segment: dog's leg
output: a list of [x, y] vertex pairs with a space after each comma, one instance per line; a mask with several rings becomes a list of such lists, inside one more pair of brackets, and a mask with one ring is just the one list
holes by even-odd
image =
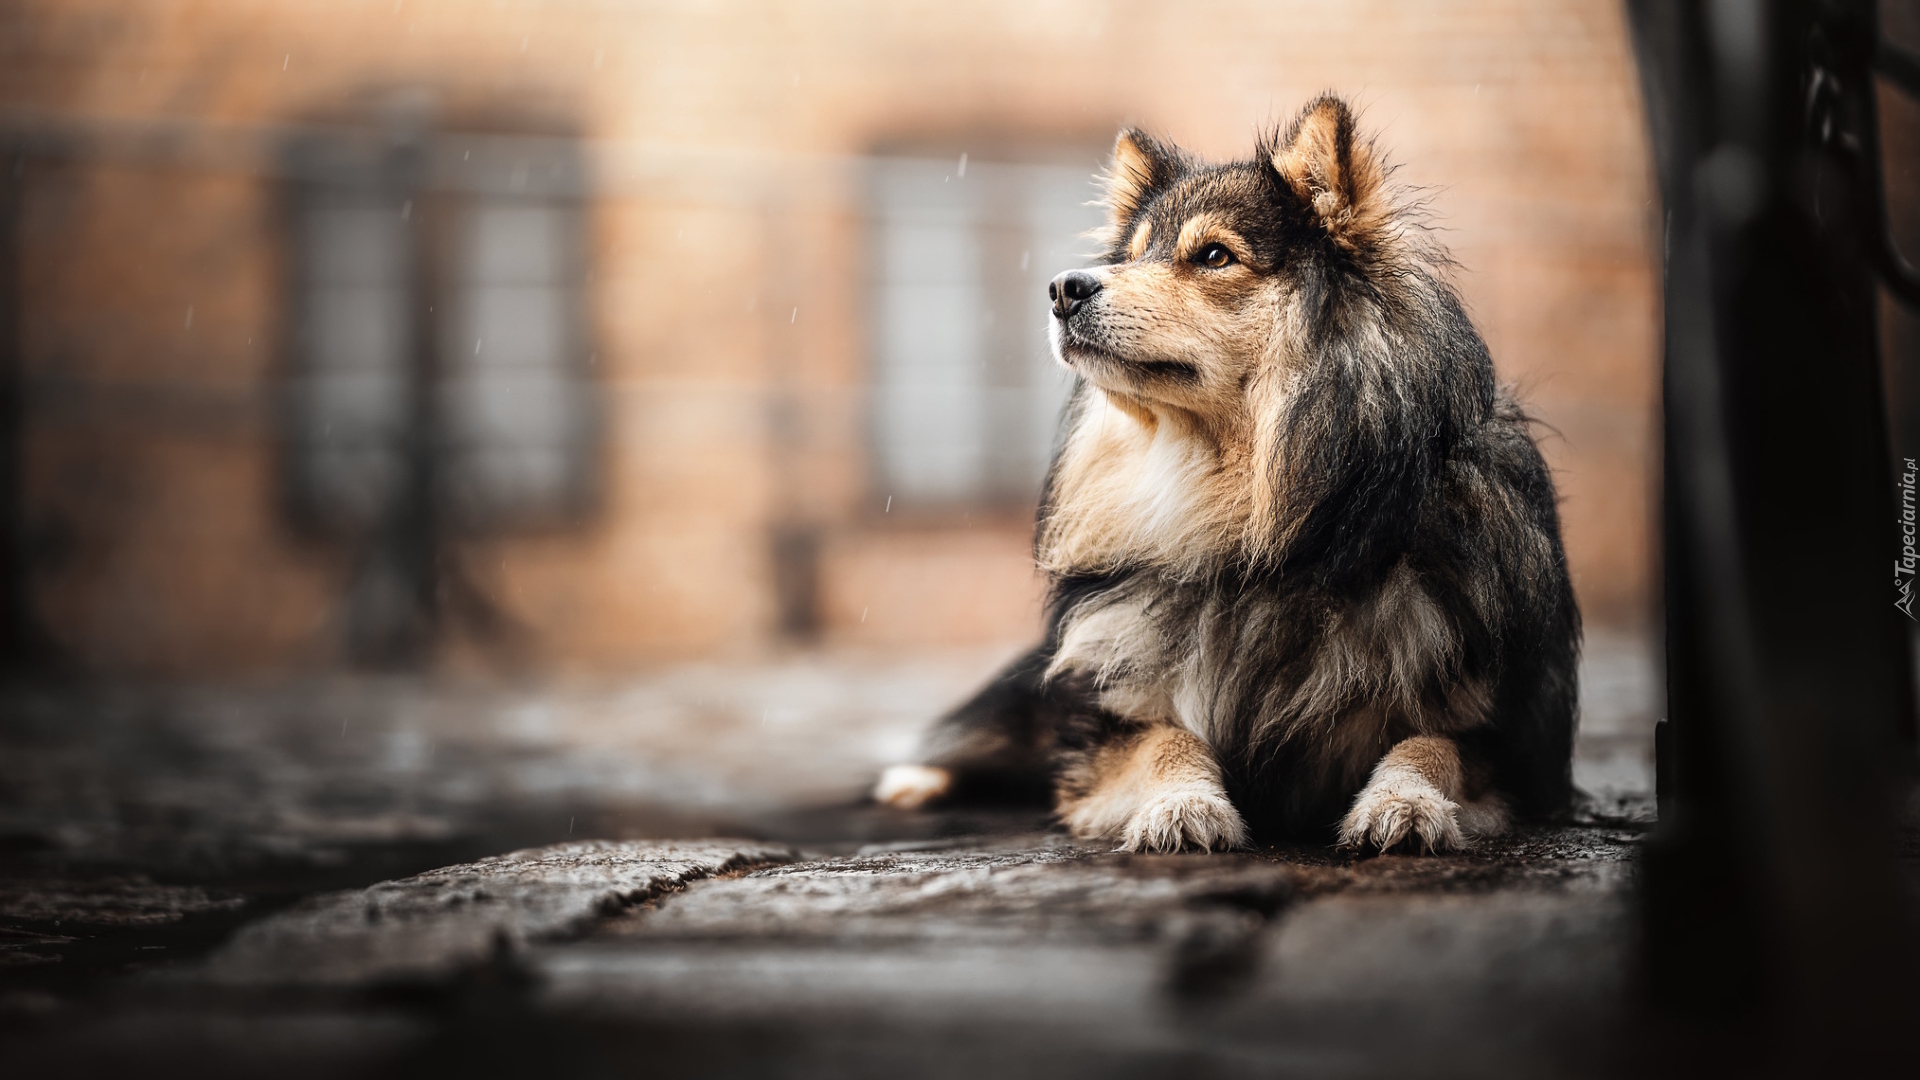
[[1365, 788], [1360, 792], [1340, 828], [1339, 841], [1342, 847], [1388, 849], [1411, 836], [1429, 851], [1459, 850], [1471, 840], [1504, 832], [1507, 824], [1505, 806], [1492, 794], [1472, 801], [1465, 800], [1466, 777], [1458, 748], [1451, 738], [1419, 735], [1399, 742], [1377, 763]]
[[901, 809], [917, 809], [954, 795], [981, 794], [1024, 796], [1038, 802], [1046, 797], [1054, 712], [1060, 708], [1061, 689], [1048, 684], [1043, 676], [1052, 654], [1044, 645], [1015, 660], [980, 692], [941, 718], [930, 730], [914, 762], [889, 766], [871, 791], [875, 802]]
[[945, 799], [952, 792], [954, 776], [951, 770], [943, 767], [915, 764], [895, 764], [884, 769], [872, 792], [872, 797], [876, 802], [902, 810], [914, 810]]
[[1118, 735], [1096, 748], [1063, 776], [1059, 791], [1059, 814], [1077, 838], [1115, 840], [1122, 850], [1168, 852], [1190, 847], [1202, 850], [1243, 847], [1247, 841], [1245, 824], [1228, 798], [1210, 746], [1189, 731], [1171, 724], [1157, 724]]

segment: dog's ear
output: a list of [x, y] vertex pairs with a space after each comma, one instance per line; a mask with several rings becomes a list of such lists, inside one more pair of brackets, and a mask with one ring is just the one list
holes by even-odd
[[1386, 188], [1387, 170], [1370, 141], [1358, 137], [1352, 109], [1339, 97], [1326, 93], [1308, 105], [1285, 133], [1264, 147], [1264, 156], [1279, 178], [1336, 242], [1353, 249], [1366, 243], [1371, 234], [1383, 226], [1391, 212]]
[[1109, 176], [1108, 203], [1116, 224], [1133, 219], [1153, 193], [1171, 181], [1179, 167], [1178, 151], [1164, 145], [1143, 131], [1129, 128], [1122, 131], [1116, 139]]
[[1341, 288], [1326, 272], [1309, 269], [1296, 283], [1303, 302], [1318, 311], [1284, 333], [1247, 388], [1253, 431], [1253, 512], [1245, 542], [1255, 563], [1306, 568], [1324, 586], [1338, 586], [1376, 576], [1405, 553], [1459, 440], [1495, 408], [1493, 366], [1454, 293], [1438, 282], [1402, 283], [1397, 299], [1377, 290]]
[[1137, 217], [1154, 193], [1164, 188], [1178, 175], [1182, 165], [1181, 155], [1177, 149], [1162, 143], [1139, 129], [1128, 128], [1120, 132], [1115, 144], [1112, 160], [1106, 175], [1107, 191], [1105, 202], [1109, 211], [1109, 220], [1098, 236], [1109, 251], [1121, 258]]
[[1315, 334], [1284, 364], [1267, 364], [1248, 388], [1255, 430], [1253, 507], [1245, 542], [1254, 562], [1308, 569], [1322, 586], [1335, 586], [1379, 573], [1404, 550], [1436, 480], [1436, 468], [1458, 434], [1448, 388], [1438, 385], [1446, 366], [1429, 357], [1412, 357], [1423, 345], [1382, 326], [1383, 333], [1369, 337]]

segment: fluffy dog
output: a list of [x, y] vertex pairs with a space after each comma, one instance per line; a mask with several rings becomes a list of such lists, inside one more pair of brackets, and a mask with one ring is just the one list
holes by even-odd
[[1327, 837], [1352, 848], [1452, 850], [1505, 829], [1511, 815], [1554, 816], [1569, 804], [1580, 628], [1559, 534], [1554, 487], [1519, 406], [1497, 385], [1488, 352], [1442, 275], [1447, 264], [1344, 102], [1324, 95], [1246, 161], [1209, 165], [1135, 130], [1119, 135], [1108, 181], [1110, 216], [1102, 265], [1051, 282], [1053, 352], [1079, 379], [1041, 501], [1035, 554], [1052, 583], [1047, 639], [933, 728], [918, 763], [888, 769], [874, 796], [902, 808], [974, 790], [1051, 786], [1058, 814], [1075, 835], [1148, 851], [1237, 847], [1256, 839]]

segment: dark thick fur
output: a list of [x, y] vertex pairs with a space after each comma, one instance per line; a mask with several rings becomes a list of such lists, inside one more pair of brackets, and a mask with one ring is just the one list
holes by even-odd
[[1147, 849], [1232, 845], [1257, 838], [1340, 839], [1351, 845], [1453, 847], [1503, 828], [1508, 813], [1551, 818], [1569, 806], [1580, 626], [1561, 547], [1553, 484], [1519, 407], [1496, 386], [1490, 355], [1442, 275], [1446, 266], [1342, 101], [1323, 96], [1244, 162], [1207, 165], [1135, 131], [1116, 144], [1103, 266], [1055, 279], [1055, 352], [1081, 377], [1043, 498], [1035, 552], [1053, 581], [1047, 640], [934, 727], [921, 762], [952, 776], [952, 791], [1054, 789], [1061, 815], [1080, 834]]

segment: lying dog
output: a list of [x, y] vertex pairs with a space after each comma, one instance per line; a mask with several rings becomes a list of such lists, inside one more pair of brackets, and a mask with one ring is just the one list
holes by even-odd
[[1134, 130], [1118, 137], [1109, 182], [1110, 220], [1102, 266], [1062, 274], [1051, 283], [1053, 351], [1079, 378], [1041, 503], [1035, 553], [1052, 584], [1047, 640], [935, 726], [918, 763], [888, 769], [874, 797], [901, 808], [988, 787], [1051, 785], [1058, 813], [1075, 835], [1147, 852], [1241, 846], [1256, 838], [1334, 838], [1347, 847], [1453, 849], [1506, 829], [1510, 815], [1552, 816], [1568, 806], [1580, 629], [1558, 530], [1554, 486], [1518, 405], [1497, 387], [1488, 352], [1440, 272], [1447, 261], [1389, 185], [1388, 168], [1339, 98], [1323, 96], [1249, 161], [1210, 165]]

